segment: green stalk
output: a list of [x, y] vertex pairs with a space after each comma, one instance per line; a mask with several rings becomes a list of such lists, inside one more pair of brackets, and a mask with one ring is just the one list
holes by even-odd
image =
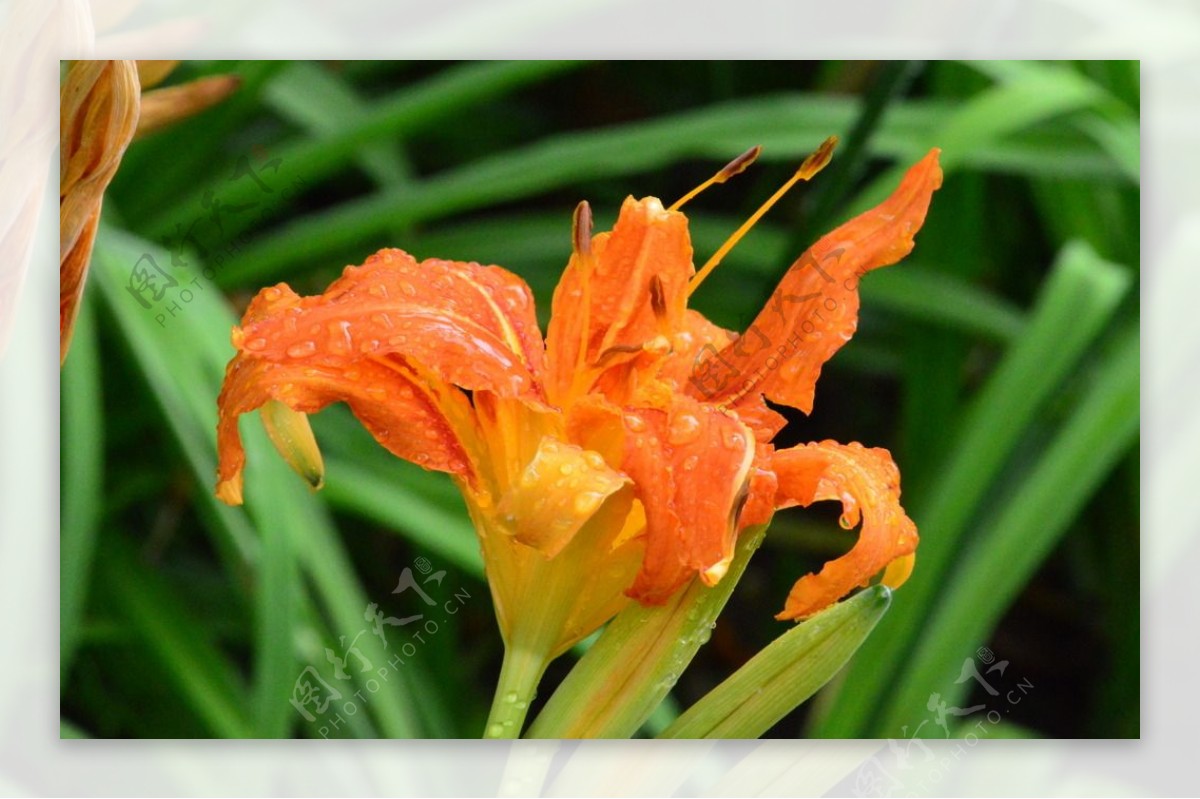
[[647, 607], [634, 603], [618, 614], [555, 692], [529, 730], [528, 738], [631, 738], [662, 701], [703, 643], [707, 642], [711, 628], [764, 535], [765, 525], [742, 532], [731, 567], [718, 585], [709, 588], [697, 580], [659, 607]]
[[524, 645], [506, 645], [502, 669], [485, 729], [485, 738], [511, 739], [520, 737], [525, 718], [539, 682], [548, 664], [549, 660], [545, 653]]

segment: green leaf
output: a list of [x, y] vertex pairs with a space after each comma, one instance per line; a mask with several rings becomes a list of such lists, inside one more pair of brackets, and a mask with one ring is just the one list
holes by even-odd
[[107, 536], [96, 554], [103, 596], [113, 603], [115, 608], [128, 619], [147, 649], [158, 661], [163, 678], [179, 692], [181, 698], [215, 737], [226, 738], [253, 737], [254, 730], [243, 709], [246, 705], [245, 693], [229, 660], [222, 656], [202, 634], [182, 602], [157, 574], [141, 565], [127, 543], [119, 536]]
[[891, 603], [891, 591], [885, 586], [874, 586], [820, 613], [783, 634], [689, 709], [658, 737], [665, 738], [708, 738], [731, 739], [760, 737], [782, 718], [814, 694], [840, 670], [869, 634]]
[[328, 459], [324, 498], [334, 507], [365, 517], [401, 533], [424, 553], [441, 557], [461, 572], [483, 579], [484, 571], [476, 535], [463, 507], [448, 510], [422, 493], [410, 489], [399, 481], [385, 477], [348, 461]]
[[[371, 104], [359, 97], [355, 90], [326, 68], [310, 62], [295, 62], [268, 84], [264, 93], [264, 103], [318, 138], [335, 135], [348, 125], [362, 124], [371, 114]], [[411, 167], [403, 156], [397, 142], [380, 141], [363, 145], [356, 159], [359, 166], [379, 186], [402, 184], [412, 179]]]
[[[337, 173], [339, 169], [358, 157], [364, 146], [386, 140], [400, 140], [413, 133], [425, 129], [470, 106], [576, 66], [572, 61], [513, 61], [497, 63], [469, 63], [447, 69], [422, 82], [395, 93], [383, 101], [374, 103], [370, 113], [355, 119], [341, 120], [337, 128], [318, 138], [305, 138], [273, 148], [270, 152], [272, 158], [279, 158], [278, 182], [283, 185], [309, 185]], [[254, 214], [242, 220], [232, 219], [225, 232], [231, 239], [251, 221], [268, 218], [283, 208], [289, 200], [279, 191], [264, 193], [251, 181], [228, 182], [229, 168], [210, 170], [211, 178], [186, 192], [156, 214], [153, 208], [145, 209], [150, 215], [142, 230], [153, 239], [172, 235], [176, 222], [188, 223], [203, 212], [202, 201], [207, 190], [217, 194], [228, 205], [255, 202]]]
[[61, 374], [62, 431], [60, 586], [60, 680], [65, 686], [80, 638], [81, 627], [91, 580], [97, 533], [103, 511], [104, 456], [104, 426], [99, 355], [96, 339], [93, 304], [86, 293], [82, 299], [74, 330], [72, 348]]
[[524, 737], [531, 738], [627, 738], [632, 736], [653, 713], [708, 637], [712, 626], [764, 535], [765, 527], [742, 531], [730, 569], [716, 586], [709, 588], [697, 580], [667, 600], [663, 606], [647, 607], [635, 602], [618, 614], [559, 686]]
[[[424, 221], [541, 193], [584, 180], [624, 176], [672, 164], [685, 157], [728, 158], [754, 141], [764, 144], [763, 160], [802, 158], [832, 132], [844, 132], [855, 117], [855, 101], [807, 95], [781, 95], [727, 103], [709, 108], [603, 130], [565, 134], [446, 171], [421, 183], [418, 191], [383, 191], [296, 219], [240, 249], [225, 266], [221, 278], [223, 286], [259, 282], [279, 275], [284, 266], [307, 265], [369, 239], [394, 226]], [[918, 147], [938, 143], [937, 133], [947, 127], [961, 147], [971, 146], [950, 159], [950, 166], [998, 165], [1014, 152], [1026, 160], [1021, 168], [1052, 174], [1072, 165], [1072, 157], [1085, 155], [1077, 144], [1056, 140], [1039, 161], [1037, 152], [1017, 141], [994, 141], [1010, 125], [983, 130], [973, 114], [964, 118], [965, 110], [950, 116], [946, 106], [915, 104], [896, 107], [888, 117], [892, 130], [881, 129], [870, 145], [877, 154], [907, 158]], [[899, 181], [893, 176], [874, 185], [892, 187]], [[644, 186], [638, 193], [653, 193], [653, 186]], [[861, 201], [873, 206], [878, 196]]]

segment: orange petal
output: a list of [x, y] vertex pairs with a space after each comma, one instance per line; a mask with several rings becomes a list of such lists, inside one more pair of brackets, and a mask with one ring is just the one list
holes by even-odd
[[246, 351], [265, 360], [309, 366], [342, 365], [366, 356], [398, 355], [428, 368], [444, 380], [470, 390], [487, 389], [503, 396], [539, 397], [543, 349], [530, 291], [521, 279], [498, 267], [437, 260], [418, 262], [401, 250], [381, 250], [359, 267], [350, 267], [320, 296], [300, 298], [284, 285], [263, 290], [247, 312], [241, 334]]
[[558, 440], [550, 436], [543, 436], [533, 457], [501, 498], [496, 510], [504, 527], [521, 543], [539, 550], [545, 557], [554, 557], [565, 547], [588, 520], [595, 514], [606, 499], [629, 483], [628, 478], [610, 468], [600, 454]]
[[626, 433], [623, 469], [633, 480], [647, 518], [646, 551], [641, 570], [628, 595], [648, 604], [661, 603], [697, 573], [709, 586], [720, 580], [733, 557], [737, 516], [745, 497], [756, 445], [751, 431], [734, 416], [685, 397], [680, 397], [667, 409], [625, 409], [624, 419]]
[[[136, 132], [138, 139], [167, 127], [185, 118], [199, 113], [220, 102], [233, 93], [240, 86], [241, 76], [229, 74], [210, 76], [178, 85], [147, 92], [142, 96], [141, 109]], [[139, 62], [139, 73], [143, 62]]]
[[[772, 519], [775, 509], [775, 502], [778, 489], [778, 479], [773, 471], [760, 465], [770, 463], [770, 444], [758, 444], [759, 453], [756, 457], [750, 476], [747, 499], [737, 520], [737, 527], [739, 532], [749, 527], [768, 524]], [[765, 449], [769, 451], [765, 454], [761, 451]]]
[[[553, 396], [560, 397], [569, 391], [581, 366], [593, 366], [608, 353], [626, 351], [636, 354], [642, 346], [659, 335], [668, 335], [681, 328], [686, 304], [686, 285], [694, 270], [686, 217], [682, 213], [665, 210], [657, 198], [629, 199], [624, 202], [614, 229], [578, 243], [576, 250], [555, 291], [547, 339], [547, 349]], [[581, 357], [580, 350], [586, 340], [586, 352]]]
[[811, 412], [815, 385], [824, 363], [851, 338], [856, 329], [859, 304], [858, 281], [868, 271], [895, 263], [912, 251], [915, 233], [922, 227], [933, 191], [941, 186], [942, 174], [939, 164], [937, 148], [910, 169], [895, 192], [882, 203], [824, 236], [791, 266], [764, 308], [741, 338], [718, 352], [713, 352], [697, 366], [697, 377], [689, 393], [711, 401], [733, 404], [755, 394], [763, 394], [770, 400]]
[[69, 68], [60, 93], [60, 362], [65, 361], [89, 265], [104, 192], [112, 179], [134, 134], [139, 114], [139, 90], [136, 64], [132, 61], [75, 61]]
[[874, 576], [894, 561], [913, 554], [918, 542], [916, 527], [900, 505], [899, 472], [886, 449], [867, 449], [857, 443], [845, 445], [830, 441], [795, 447], [774, 453], [770, 463], [778, 478], [777, 507], [804, 506], [820, 500], [840, 500], [843, 506], [842, 525], [850, 528], [863, 521], [858, 540], [850, 552], [826, 564], [820, 573], [803, 576], [791, 590], [779, 619], [801, 619], [812, 615], [839, 600], [855, 588], [867, 585]]
[[[709, 356], [720, 351], [738, 337], [734, 334], [712, 323], [697, 311], [688, 308], [684, 319], [683, 329], [673, 337], [671, 354], [661, 359], [657, 376], [680, 394], [689, 389], [701, 389], [701, 396], [705, 387], [702, 365]], [[752, 430], [757, 441], [766, 444], [786, 425], [786, 418], [768, 407], [759, 394], [744, 399], [736, 408], [738, 418]]]
[[396, 455], [431, 470], [445, 471], [474, 480], [473, 459], [469, 453], [472, 421], [470, 403], [460, 390], [419, 372], [413, 365], [395, 356], [364, 358], [345, 364], [313, 364], [273, 363], [244, 352], [237, 355], [227, 367], [224, 385], [218, 400], [218, 497], [230, 504], [242, 503], [242, 472], [246, 460], [238, 428], [238, 417], [274, 399], [301, 413], [315, 413], [330, 403], [344, 401], [378, 442]]

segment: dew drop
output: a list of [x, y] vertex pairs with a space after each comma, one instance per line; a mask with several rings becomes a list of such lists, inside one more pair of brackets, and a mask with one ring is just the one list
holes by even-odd
[[264, 338], [255, 338], [245, 343], [245, 349], [251, 351], [260, 351], [266, 348], [268, 341]]
[[601, 494], [594, 492], [586, 492], [577, 495], [574, 501], [574, 508], [576, 512], [581, 515], [589, 515], [594, 512], [599, 506], [603, 499]]
[[287, 347], [287, 355], [296, 358], [300, 358], [308, 356], [314, 353], [317, 348], [315, 342], [309, 341], [304, 341]]
[[516, 691], [509, 691], [505, 696], [505, 702], [511, 704], [516, 703], [518, 699], [518, 695]]
[[699, 458], [697, 455], [691, 455], [683, 463], [683, 469], [686, 471], [693, 471], [698, 464]]
[[502, 736], [504, 732], [504, 728], [502, 724], [498, 723], [494, 723], [489, 726], [488, 732], [489, 737], [498, 738]]
[[631, 414], [625, 416], [624, 420], [626, 427], [632, 431], [637, 432], [644, 430], [646, 426], [644, 421], [640, 418]]
[[700, 429], [700, 421], [694, 415], [684, 413], [674, 417], [670, 423], [668, 433], [669, 444], [678, 445], [685, 444], [694, 440], [698, 437]]
[[559, 470], [560, 473], [565, 476], [573, 473], [575, 469], [574, 465], [570, 463], [564, 463], [560, 465]]

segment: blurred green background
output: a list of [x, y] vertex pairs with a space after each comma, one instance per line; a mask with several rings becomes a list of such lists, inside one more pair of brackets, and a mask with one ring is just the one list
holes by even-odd
[[[319, 293], [344, 267], [387, 245], [429, 256], [501, 264], [530, 282], [544, 317], [570, 248], [571, 209], [586, 198], [604, 230], [627, 194], [674, 200], [751, 144], [765, 147], [757, 166], [687, 206], [700, 262], [828, 135], [842, 137], [833, 164], [810, 184], [794, 191], [733, 251], [693, 303], [723, 326], [744, 329], [790, 262], [822, 232], [881, 199], [929, 146], [942, 147], [946, 177], [911, 258], [863, 280], [860, 331], [825, 369], [811, 418], [793, 414], [782, 444], [828, 438], [890, 448], [902, 471], [904, 503], [922, 535], [915, 573], [855, 660], [827, 689], [774, 727], [772, 736], [893, 737], [959, 735], [980, 713], [931, 724], [936, 700], [965, 710], [993, 700], [962, 665], [1007, 662], [1001, 682], [1033, 685], [990, 735], [1135, 738], [1139, 733], [1139, 465], [1138, 456], [1139, 78], [1137, 62], [410, 63], [187, 62], [166, 83], [232, 71], [243, 78], [239, 91], [219, 107], [131, 146], [107, 195], [83, 310], [62, 378], [61, 705], [63, 736], [476, 737], [481, 733], [502, 652], [473, 532], [450, 480], [391, 458], [338, 406], [312, 420], [327, 461], [327, 489], [312, 496], [248, 421], [247, 507], [228, 509], [214, 499], [216, 396], [231, 349], [228, 332], [259, 287], [285, 280], [302, 294]], [[780, 513], [707, 644], [642, 733], [652, 735], [787, 628], [772, 619], [794, 579], [850, 547], [832, 507]], [[417, 642], [409, 625], [374, 635], [368, 605], [396, 620], [427, 609], [414, 592], [392, 593], [405, 568], [446, 572], [426, 589], [439, 608], [452, 601], [457, 612]], [[310, 721], [292, 703], [306, 684], [343, 695]], [[130, 290], [133, 268], [157, 268], [160, 298]], [[540, 693], [543, 702], [578, 653], [553, 664]], [[326, 649], [345, 662], [343, 681]]]

